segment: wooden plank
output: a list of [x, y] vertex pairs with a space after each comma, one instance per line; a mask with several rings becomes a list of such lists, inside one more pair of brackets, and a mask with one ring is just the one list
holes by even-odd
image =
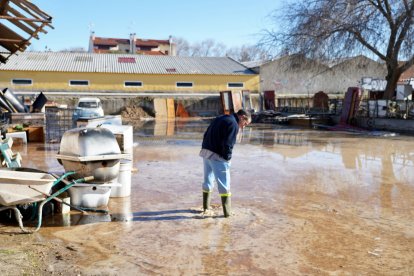
[[223, 112], [223, 114], [230, 114], [231, 112], [232, 107], [231, 98], [231, 91], [221, 91], [220, 94], [221, 104]]
[[29, 142], [39, 142], [43, 143], [45, 140], [45, 136], [44, 127], [40, 126], [36, 127], [27, 127], [23, 129], [27, 132], [27, 137]]
[[233, 113], [235, 113], [239, 111], [239, 110], [243, 108], [242, 103], [242, 96], [241, 91], [232, 91], [231, 94], [232, 103], [233, 109]]
[[167, 118], [170, 119], [174, 119], [175, 117], [175, 108], [174, 99], [170, 98], [168, 98], [167, 100], [166, 98], [167, 112]]
[[[51, 23], [51, 21], [52, 17], [38, 8], [38, 7], [31, 3], [26, 1], [18, 0], [12, 0], [10, 1], [26, 12], [31, 15], [35, 18], [41, 18], [41, 17], [49, 23]], [[54, 27], [50, 26], [48, 26], [52, 28]]]
[[34, 22], [42, 22], [45, 20], [39, 19], [34, 19], [22, 17], [16, 17], [4, 15], [0, 15], [0, 19], [15, 20], [25, 21]]
[[249, 90], [242, 90], [242, 98], [243, 102], [242, 100], [243, 109], [248, 110], [252, 109], [252, 105], [251, 101], [250, 92]]
[[154, 106], [156, 118], [167, 118], [168, 115], [167, 110], [167, 102], [165, 98], [155, 98], [154, 101]]
[[[25, 18], [25, 16], [21, 14], [21, 13], [14, 9], [10, 7], [9, 10], [10, 13], [17, 17], [24, 18]], [[29, 22], [31, 21], [27, 22], [25, 22], [35, 30], [31, 30], [30, 32], [27, 33], [31, 34], [40, 27], [40, 24], [38, 25], [33, 22]], [[42, 23], [45, 21], [40, 19], [40, 20]], [[27, 27], [26, 28], [27, 30]]]
[[275, 91], [273, 90], [269, 91], [264, 91], [264, 106], [265, 110], [275, 110]]
[[[26, 25], [22, 23], [18, 20], [14, 18], [10, 19], [12, 20], [9, 20], [10, 22], [23, 31], [30, 35], [34, 35], [32, 34], [36, 31], [32, 29], [31, 29]], [[35, 38], [39, 39], [37, 35], [33, 37], [37, 37]], [[34, 27], [37, 28], [37, 26]]]
[[173, 136], [175, 133], [175, 120], [168, 120], [166, 130], [166, 135], [169, 136]]
[[0, 41], [9, 42], [15, 43], [19, 43], [22, 41], [20, 40], [14, 39], [0, 38]]
[[[0, 23], [0, 32], [1, 38], [10, 39], [19, 40], [20, 42], [21, 43], [25, 41], [25, 39], [13, 31], [3, 24]], [[21, 49], [20, 45], [13, 42], [5, 42], [0, 45], [2, 46], [6, 49], [12, 53], [14, 53], [19, 50]]]
[[9, 5], [7, 4], [9, 4], [9, 0], [5, 0], [1, 2], [0, 10], [0, 14], [6, 14], [7, 9]]

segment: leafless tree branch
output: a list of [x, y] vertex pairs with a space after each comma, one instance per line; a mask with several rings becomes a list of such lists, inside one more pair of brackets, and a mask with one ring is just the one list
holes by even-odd
[[[388, 72], [386, 78], [388, 82], [385, 94], [386, 98], [392, 98], [399, 76], [408, 68], [414, 57], [414, 1], [406, 0], [300, 0], [287, 5], [283, 9], [272, 12], [273, 29], [265, 30], [260, 45], [274, 49], [277, 55], [288, 54], [300, 54], [310, 58], [331, 59], [360, 54], [373, 55], [385, 62]], [[400, 60], [407, 60], [401, 64]]]

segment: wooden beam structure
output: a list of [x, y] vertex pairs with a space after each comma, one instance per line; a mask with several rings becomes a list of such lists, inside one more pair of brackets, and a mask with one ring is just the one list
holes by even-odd
[[37, 6], [26, 0], [0, 0], [0, 48], [7, 50], [5, 51], [0, 51], [0, 63], [6, 63], [9, 57], [19, 51], [24, 51], [30, 45], [30, 41], [32, 38], [39, 39], [38, 32], [47, 33], [45, 28], [48, 27], [53, 29], [52, 22], [52, 17], [38, 8]]

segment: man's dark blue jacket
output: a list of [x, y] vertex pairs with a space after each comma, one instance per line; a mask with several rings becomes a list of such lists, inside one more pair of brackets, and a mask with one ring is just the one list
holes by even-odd
[[239, 128], [238, 124], [239, 118], [235, 113], [231, 115], [223, 115], [218, 117], [213, 120], [204, 134], [202, 146], [203, 149], [207, 149], [219, 155], [224, 159], [228, 161], [231, 159], [233, 146], [234, 146]]

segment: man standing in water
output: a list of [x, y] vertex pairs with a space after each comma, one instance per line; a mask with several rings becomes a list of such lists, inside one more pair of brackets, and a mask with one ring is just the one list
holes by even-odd
[[209, 208], [211, 200], [211, 193], [214, 187], [214, 180], [216, 181], [223, 206], [224, 217], [229, 217], [231, 210], [230, 174], [230, 161], [232, 157], [232, 152], [239, 129], [242, 129], [251, 122], [251, 118], [250, 114], [243, 110], [239, 110], [237, 113], [229, 115], [223, 115], [214, 119], [209, 126], [204, 134], [202, 148], [199, 155], [203, 157], [204, 169], [204, 179], [202, 187], [203, 191], [203, 207], [204, 213]]

